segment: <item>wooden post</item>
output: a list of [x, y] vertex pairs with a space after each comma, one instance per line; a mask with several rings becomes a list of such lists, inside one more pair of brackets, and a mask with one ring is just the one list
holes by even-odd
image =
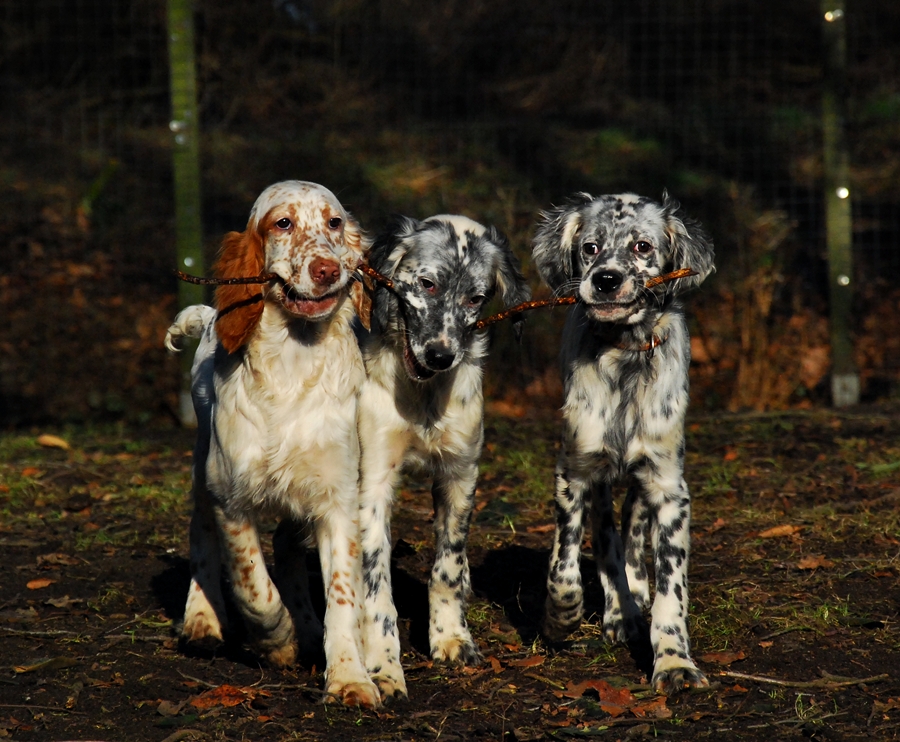
[[[204, 274], [202, 239], [199, 140], [199, 122], [197, 104], [193, 9], [195, 0], [167, 0], [170, 80], [170, 93], [172, 116], [169, 126], [173, 136], [173, 158], [177, 269], [198, 275]], [[183, 424], [189, 426], [197, 425], [190, 397], [190, 372], [196, 344], [186, 344], [181, 356], [181, 387], [178, 413]], [[179, 308], [205, 301], [203, 286], [178, 282], [178, 300]]]
[[852, 262], [852, 227], [851, 194], [849, 183], [849, 157], [844, 129], [846, 92], [846, 18], [843, 0], [822, 0], [824, 48], [822, 116], [823, 120], [825, 226], [829, 275], [830, 323], [832, 357], [832, 402], [837, 408], [858, 403], [860, 394], [859, 375], [854, 363], [851, 333], [851, 316], [854, 281]]

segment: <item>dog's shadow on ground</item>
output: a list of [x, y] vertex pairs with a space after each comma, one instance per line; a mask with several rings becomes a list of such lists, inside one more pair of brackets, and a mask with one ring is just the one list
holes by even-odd
[[[540, 628], [546, 597], [546, 580], [549, 555], [546, 550], [529, 548], [516, 544], [489, 551], [481, 564], [472, 569], [473, 589], [476, 595], [502, 607], [508, 623], [517, 631], [525, 646], [531, 645], [540, 635]], [[603, 612], [604, 596], [597, 577], [595, 561], [583, 557], [581, 566], [585, 605], [585, 617], [594, 622], [599, 622]], [[641, 619], [634, 635], [630, 637], [627, 646], [636, 668], [645, 673], [652, 673], [653, 657], [647, 622]], [[574, 640], [555, 644], [544, 643], [550, 652], [563, 651], [580, 643]]]
[[[524, 646], [529, 646], [539, 638], [546, 594], [547, 551], [514, 544], [487, 551], [483, 560], [471, 569], [472, 586], [475, 596], [500, 607], [509, 626], [496, 627], [500, 634], [512, 627], [518, 633]], [[415, 651], [425, 657], [430, 655], [428, 633], [429, 616], [427, 579], [407, 571], [402, 562], [415, 551], [402, 538], [395, 547], [392, 556], [392, 576], [394, 599], [400, 621], [408, 626], [408, 642]], [[151, 589], [166, 615], [173, 620], [177, 632], [183, 614], [190, 582], [189, 561], [182, 556], [160, 556], [164, 569], [151, 578]], [[201, 658], [219, 657], [248, 666], [259, 666], [259, 659], [245, 646], [246, 636], [239, 614], [228, 599], [229, 632], [224, 644], [213, 652], [206, 652], [181, 645], [181, 652]], [[604, 601], [592, 558], [583, 558], [582, 577], [585, 593], [585, 616], [594, 621], [602, 614]], [[638, 635], [629, 641], [628, 648], [636, 667], [643, 672], [652, 672], [653, 660], [646, 623], [642, 622]], [[320, 619], [324, 614], [323, 587], [315, 551], [308, 558], [311, 597]], [[563, 651], [572, 647], [573, 641], [545, 647], [552, 652]], [[322, 668], [323, 657], [300, 658], [305, 665], [318, 663]]]

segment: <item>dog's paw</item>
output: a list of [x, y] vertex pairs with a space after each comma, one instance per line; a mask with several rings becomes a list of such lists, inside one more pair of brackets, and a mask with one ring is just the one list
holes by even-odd
[[482, 660], [482, 656], [470, 636], [455, 636], [442, 640], [434, 645], [431, 652], [433, 661], [444, 664], [473, 667], [479, 665]]
[[396, 701], [404, 701], [408, 699], [408, 695], [406, 683], [401, 669], [398, 668], [389, 670], [383, 669], [379, 672], [371, 674], [372, 681], [375, 683], [379, 691], [382, 702], [386, 704]]
[[268, 665], [275, 668], [287, 668], [291, 667], [296, 663], [297, 651], [296, 647], [292, 641], [291, 643], [277, 647], [258, 647], [259, 653]]
[[325, 703], [341, 703], [346, 706], [378, 709], [381, 705], [381, 698], [378, 688], [374, 682], [367, 678], [353, 681], [347, 681], [340, 679], [333, 679], [326, 685], [325, 694]]
[[602, 633], [605, 640], [611, 644], [623, 644], [627, 642], [628, 638], [625, 622], [621, 617], [610, 619], [604, 619], [602, 625]]
[[652, 684], [655, 691], [660, 694], [671, 695], [689, 687], [692, 688], [709, 687], [709, 681], [703, 672], [688, 660], [689, 664], [664, 668], [655, 667]]
[[186, 647], [194, 651], [207, 652], [213, 652], [224, 643], [222, 626], [215, 614], [211, 612], [201, 611], [185, 616], [181, 629], [179, 641]]

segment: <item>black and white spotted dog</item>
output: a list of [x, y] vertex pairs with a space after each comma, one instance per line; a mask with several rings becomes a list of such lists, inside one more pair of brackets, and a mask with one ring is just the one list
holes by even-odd
[[[661, 693], [709, 683], [690, 657], [687, 626], [690, 496], [683, 476], [685, 416], [688, 404], [689, 337], [678, 294], [701, 283], [713, 270], [713, 245], [699, 225], [680, 215], [678, 204], [664, 195], [662, 204], [633, 194], [593, 196], [580, 192], [564, 206], [545, 211], [533, 242], [533, 258], [542, 277], [556, 295], [575, 295], [579, 301], [569, 312], [563, 333], [561, 357], [565, 388], [563, 444], [556, 471], [556, 529], [548, 576], [548, 591], [543, 630], [550, 640], [562, 640], [579, 625], [583, 615], [583, 594], [579, 567], [586, 503], [591, 502], [594, 552], [605, 599], [603, 629], [609, 641], [624, 641], [636, 635], [641, 610], [651, 603], [644, 555], [649, 527], [655, 574], [655, 596], [651, 611], [650, 637], [654, 655], [652, 684]], [[623, 544], [613, 521], [612, 483], [628, 478], [629, 487], [622, 513]], [[647, 280], [680, 268], [692, 268], [698, 275], [647, 289]]]
[[487, 228], [465, 217], [442, 215], [418, 221], [400, 216], [374, 243], [368, 263], [394, 283], [391, 290], [379, 284], [373, 300], [371, 333], [362, 340], [367, 379], [360, 394], [359, 425], [361, 448], [360, 517], [366, 614], [364, 636], [367, 669], [385, 698], [406, 695], [390, 576], [391, 508], [402, 465], [411, 465], [433, 476], [435, 559], [429, 583], [429, 641], [433, 660], [457, 664], [475, 665], [481, 658], [466, 623], [466, 603], [470, 585], [466, 548], [483, 437], [482, 367], [487, 351], [487, 334], [474, 328], [484, 307], [496, 292], [507, 306], [529, 299], [530, 293], [506, 238], [493, 227]]

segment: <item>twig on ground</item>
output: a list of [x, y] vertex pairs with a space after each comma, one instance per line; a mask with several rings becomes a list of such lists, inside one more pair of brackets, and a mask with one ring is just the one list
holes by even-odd
[[881, 682], [890, 679], [889, 674], [882, 674], [865, 678], [847, 678], [831, 675], [823, 672], [824, 678], [811, 681], [792, 681], [731, 671], [721, 671], [721, 676], [752, 681], [786, 687], [806, 689], [828, 689]]
[[885, 505], [895, 504], [900, 498], [900, 487], [880, 497], [844, 503], [840, 502], [831, 505], [835, 511], [847, 513], [856, 512], [860, 510]]
[[797, 631], [815, 631], [815, 629], [810, 626], [795, 626], [783, 628], [772, 632], [763, 636], [759, 637], [758, 641], [765, 641], [780, 636]]

